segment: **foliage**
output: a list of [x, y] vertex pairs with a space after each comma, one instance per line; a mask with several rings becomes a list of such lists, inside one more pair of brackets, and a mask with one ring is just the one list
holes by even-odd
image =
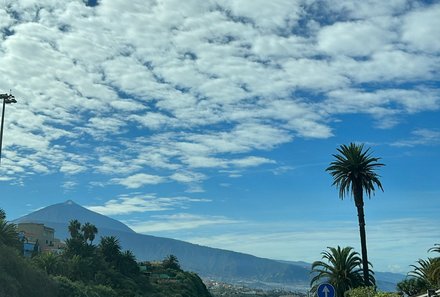
[[[337, 296], [343, 296], [344, 292], [352, 288], [355, 288], [363, 285], [363, 273], [361, 267], [361, 259], [358, 253], [354, 251], [352, 247], [346, 247], [342, 248], [339, 246], [336, 248], [332, 247], [328, 247], [328, 250], [321, 253], [323, 261], [315, 261], [312, 265], [312, 273], [316, 273], [315, 274], [311, 281], [312, 291], [316, 291], [317, 287], [322, 279], [334, 286], [336, 291]], [[370, 271], [370, 282], [375, 283], [372, 271]]]
[[59, 296], [66, 297], [117, 297], [118, 295], [112, 288], [107, 286], [101, 285], [87, 285], [83, 283], [79, 282], [75, 282], [65, 277], [58, 276], [53, 278], [57, 284], [59, 289]]
[[[188, 297], [192, 296], [203, 297], [212, 297], [201, 280], [196, 274], [182, 271], [177, 257], [171, 255], [158, 265], [146, 264], [149, 269], [148, 273], [141, 273], [134, 254], [130, 251], [123, 251], [118, 239], [113, 236], [102, 237], [98, 245], [94, 245], [93, 242], [98, 231], [94, 225], [87, 223], [83, 225], [77, 220], [72, 220], [68, 228], [71, 236], [66, 242], [66, 249], [61, 255], [48, 252], [37, 254], [31, 259], [27, 259], [19, 254], [19, 250], [5, 245], [12, 243], [19, 238], [14, 225], [7, 223], [5, 213], [0, 208], [0, 226], [4, 227], [0, 236], [0, 296], [17, 297], [32, 297], [36, 296], [55, 297], [140, 297], [144, 296], [155, 297]], [[163, 275], [168, 276], [162, 279]]]
[[376, 296], [376, 292], [374, 287], [359, 287], [348, 290], [345, 294], [346, 295], [339, 295], [337, 296], [352, 297], [374, 297]]
[[408, 296], [411, 296], [419, 294], [426, 291], [429, 287], [427, 282], [425, 280], [418, 278], [407, 278], [397, 284], [397, 290], [402, 293], [403, 293]]
[[162, 264], [164, 268], [168, 269], [181, 270], [181, 268], [178, 260], [176, 256], [174, 255], [169, 255], [163, 260]]
[[339, 153], [332, 156], [336, 158], [336, 161], [331, 162], [330, 166], [325, 170], [330, 172], [334, 180], [333, 184], [339, 188], [339, 195], [342, 200], [350, 192], [356, 200], [362, 197], [355, 197], [360, 190], [361, 194], [364, 190], [369, 197], [375, 190], [375, 185], [383, 191], [383, 188], [378, 176], [375, 172], [375, 169], [385, 165], [377, 162], [381, 159], [380, 158], [372, 157], [369, 148], [364, 150], [364, 144], [358, 145], [352, 143], [348, 146], [344, 145], [337, 149]]
[[[440, 257], [433, 257], [426, 259], [419, 259], [416, 265], [411, 265], [414, 269], [407, 274], [411, 277], [401, 282], [397, 286], [399, 291], [411, 296], [411, 295], [418, 294], [424, 292], [428, 289], [440, 289]], [[430, 248], [428, 252], [440, 253], [440, 245], [435, 243], [434, 247]]]
[[36, 269], [25, 259], [19, 255], [18, 250], [4, 245], [0, 245], [0, 296], [17, 297], [39, 297], [43, 296], [48, 297], [57, 297], [57, 288], [54, 282], [43, 272]]
[[354, 199], [358, 214], [362, 259], [362, 266], [364, 278], [364, 286], [375, 285], [370, 282], [369, 271], [369, 265], [367, 253], [365, 226], [364, 204], [363, 195], [364, 191], [370, 197], [375, 191], [376, 187], [384, 191], [378, 175], [375, 170], [385, 164], [379, 163], [380, 158], [372, 157], [369, 148], [365, 149], [363, 144], [359, 145], [350, 142], [350, 145], [341, 145], [337, 150], [339, 154], [332, 155], [336, 160], [330, 163], [330, 166], [326, 169], [333, 177], [333, 185], [339, 188], [339, 196], [342, 200], [346, 195], [351, 193]]
[[17, 229], [15, 224], [11, 223], [9, 223], [6, 219], [6, 215], [3, 209], [0, 208], [0, 245], [3, 244], [7, 246], [9, 246], [14, 247], [19, 249], [21, 245], [21, 243], [19, 239]]
[[81, 227], [81, 231], [83, 232], [83, 236], [85, 241], [90, 241], [90, 244], [92, 244], [95, 237], [98, 232], [98, 230], [96, 226], [87, 222]]
[[431, 252], [435, 252], [440, 253], [440, 244], [435, 244], [434, 247], [431, 248], [427, 251]]
[[373, 297], [400, 297], [402, 296], [398, 293], [394, 292], [377, 292], [375, 296]]
[[345, 293], [344, 297], [399, 297], [401, 296], [397, 293], [385, 292], [377, 292], [374, 287], [357, 287], [359, 288], [354, 288], [349, 290]]
[[50, 252], [44, 252], [46, 253], [41, 253], [32, 258], [32, 260], [33, 264], [48, 274], [54, 275], [58, 275], [62, 273], [63, 264], [60, 256], [54, 253]]

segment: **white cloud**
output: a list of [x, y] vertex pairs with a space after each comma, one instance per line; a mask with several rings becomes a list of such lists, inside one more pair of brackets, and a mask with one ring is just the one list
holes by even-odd
[[135, 194], [131, 195], [125, 195], [115, 199], [108, 200], [104, 205], [96, 206], [87, 206], [88, 209], [106, 215], [124, 215], [136, 213], [153, 212], [177, 209], [186, 208], [192, 203], [208, 202], [211, 200], [205, 199], [198, 199], [186, 197], [158, 197], [154, 194]]
[[138, 173], [127, 177], [125, 178], [114, 178], [109, 181], [112, 183], [119, 184], [124, 186], [129, 189], [138, 188], [142, 187], [146, 185], [154, 185], [162, 183], [166, 181], [166, 179], [165, 178], [160, 176], [142, 173]]
[[248, 157], [241, 159], [232, 160], [230, 163], [235, 166], [240, 167], [254, 167], [259, 166], [263, 164], [272, 164], [276, 163], [275, 161], [267, 159], [267, 158], [258, 157], [254, 156], [249, 156], [251, 157]]
[[326, 53], [333, 55], [364, 56], [368, 56], [375, 52], [384, 50], [397, 36], [397, 34], [386, 30], [371, 22], [361, 21], [355, 22], [344, 22], [338, 23], [322, 28], [317, 37], [318, 39], [318, 48]]
[[403, 19], [402, 36], [402, 40], [408, 43], [410, 47], [410, 49], [424, 51], [435, 54], [440, 51], [440, 44], [435, 36], [440, 36], [440, 18], [438, 17], [440, 14], [440, 5], [436, 4], [428, 7], [423, 7], [407, 14]]
[[133, 222], [128, 222], [129, 227], [135, 231], [139, 233], [153, 233], [169, 231], [173, 231], [189, 229], [195, 229], [212, 225], [218, 225], [235, 224], [240, 223], [240, 221], [227, 218], [223, 216], [219, 216], [197, 215], [185, 213], [177, 213], [179, 214], [167, 215], [161, 215], [153, 216], [156, 220]]
[[[348, 113], [368, 113], [383, 127], [391, 128], [399, 123], [400, 115], [439, 110], [440, 104], [436, 89], [425, 80], [436, 81], [440, 62], [437, 39], [439, 5], [417, 5], [404, 0], [332, 1], [315, 3], [304, 1], [277, 0], [215, 1], [132, 1], [128, 4], [121, 0], [103, 1], [93, 8], [86, 7], [82, 1], [48, 1], [9, 1], [0, 10], [0, 63], [3, 67], [0, 77], [0, 90], [12, 89], [19, 103], [7, 107], [4, 143], [5, 166], [0, 170], [7, 175], [40, 173], [85, 174], [104, 175], [112, 183], [131, 188], [171, 181], [185, 183], [194, 190], [202, 190], [201, 182], [209, 177], [205, 171], [211, 168], [230, 170], [278, 162], [267, 157], [254, 157], [300, 138], [328, 138], [334, 135], [332, 124], [335, 116]], [[236, 171], [232, 177], [244, 174]]]
[[397, 141], [390, 144], [393, 146], [404, 147], [412, 147], [422, 145], [439, 145], [440, 143], [440, 131], [438, 130], [426, 129], [419, 129], [412, 131], [412, 135], [409, 139]]
[[178, 182], [187, 183], [199, 182], [206, 178], [206, 176], [202, 174], [188, 171], [180, 171], [175, 173], [170, 176], [170, 179], [174, 180]]

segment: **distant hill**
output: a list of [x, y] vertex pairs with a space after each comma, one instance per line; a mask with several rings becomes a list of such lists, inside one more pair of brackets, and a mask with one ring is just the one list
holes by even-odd
[[131, 250], [139, 260], [161, 260], [171, 254], [176, 255], [184, 269], [195, 272], [205, 278], [210, 278], [225, 282], [267, 285], [274, 287], [299, 288], [308, 288], [310, 276], [310, 266], [304, 262], [285, 262], [261, 258], [246, 254], [192, 244], [187, 242], [167, 238], [138, 234], [128, 227], [120, 222], [89, 210], [69, 200], [63, 203], [52, 205], [29, 214], [15, 220], [14, 223], [27, 222], [37, 222], [56, 229], [55, 236], [61, 239], [66, 239], [69, 235], [67, 229], [70, 220], [77, 219], [82, 223], [89, 222], [95, 225], [99, 231], [97, 237], [102, 236], [114, 235], [119, 239], [123, 248]]

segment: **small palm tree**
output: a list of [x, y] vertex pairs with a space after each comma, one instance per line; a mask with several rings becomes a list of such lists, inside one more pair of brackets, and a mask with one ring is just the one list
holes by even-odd
[[440, 287], [440, 258], [428, 258], [427, 260], [421, 259], [417, 260], [418, 265], [410, 265], [415, 269], [408, 274], [426, 283], [427, 283], [428, 287], [432, 288], [436, 288]]
[[3, 209], [0, 209], [0, 244], [4, 244], [4, 245], [18, 248], [23, 245], [22, 244], [19, 239], [19, 235], [17, 231], [16, 225], [12, 223], [9, 223], [6, 219], [6, 215]]
[[42, 253], [32, 258], [32, 262], [38, 267], [44, 271], [48, 274], [56, 275], [60, 273], [62, 266], [62, 261], [61, 263], [62, 258], [58, 255], [54, 253], [48, 252], [44, 253]]
[[364, 144], [358, 145], [350, 142], [350, 145], [342, 145], [337, 150], [340, 154], [334, 154], [335, 159], [326, 170], [333, 176], [333, 185], [339, 188], [339, 196], [342, 200], [350, 192], [353, 196], [358, 215], [359, 226], [361, 245], [362, 263], [365, 286], [369, 286], [369, 268], [367, 252], [364, 207], [364, 201], [363, 197], [364, 191], [370, 198], [376, 187], [383, 190], [379, 177], [375, 172], [376, 169], [385, 165], [378, 162], [381, 158], [372, 157], [370, 153], [370, 149], [364, 149]]
[[[321, 279], [333, 285], [335, 289], [336, 296], [344, 296], [344, 293], [349, 289], [358, 287], [363, 285], [363, 274], [361, 266], [362, 260], [358, 253], [354, 251], [352, 247], [346, 247], [342, 248], [339, 246], [336, 248], [332, 247], [328, 247], [328, 250], [321, 253], [323, 261], [315, 261], [312, 265], [312, 272], [310, 272], [315, 274], [311, 281], [312, 291], [316, 291]], [[374, 284], [375, 282], [373, 272], [369, 269], [369, 283]]]
[[163, 260], [162, 264], [164, 268], [177, 270], [181, 270], [181, 269], [178, 258], [174, 255], [169, 255]]
[[99, 252], [102, 254], [106, 262], [111, 263], [116, 264], [122, 253], [121, 250], [122, 249], [119, 240], [114, 236], [105, 236], [100, 238], [102, 239], [101, 240], [98, 247]]
[[0, 209], [0, 220], [6, 220], [6, 215], [5, 211], [1, 208]]
[[136, 261], [136, 257], [135, 256], [131, 251], [128, 250], [123, 252], [120, 256], [117, 267], [119, 271], [123, 274], [128, 276], [133, 275], [139, 273], [139, 267]]

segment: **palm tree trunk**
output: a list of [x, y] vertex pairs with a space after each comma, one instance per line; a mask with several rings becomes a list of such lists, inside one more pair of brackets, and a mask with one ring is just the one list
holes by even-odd
[[367, 251], [366, 237], [365, 224], [364, 206], [363, 197], [363, 193], [361, 190], [359, 194], [359, 191], [355, 196], [355, 202], [358, 214], [359, 230], [360, 234], [361, 246], [361, 251], [364, 281], [364, 285], [366, 286], [370, 286], [369, 271]]

